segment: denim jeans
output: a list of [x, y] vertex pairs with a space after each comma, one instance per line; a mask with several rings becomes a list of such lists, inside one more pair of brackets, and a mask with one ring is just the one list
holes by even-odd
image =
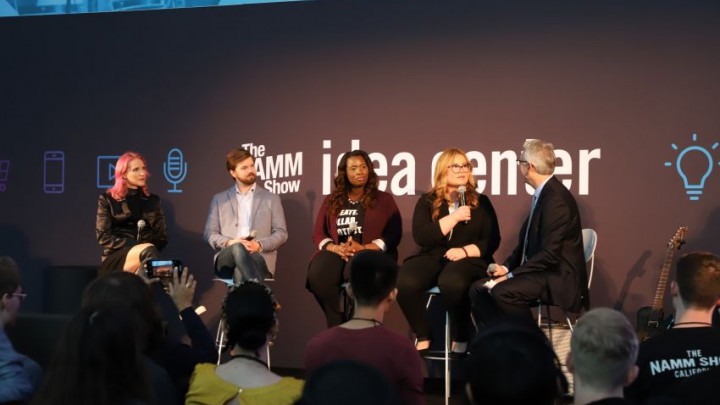
[[231, 273], [235, 284], [246, 280], [255, 279], [262, 282], [266, 278], [271, 278], [272, 274], [268, 270], [266, 262], [260, 253], [249, 253], [241, 243], [237, 243], [222, 249], [218, 255], [215, 262], [215, 273], [221, 278], [229, 278]]

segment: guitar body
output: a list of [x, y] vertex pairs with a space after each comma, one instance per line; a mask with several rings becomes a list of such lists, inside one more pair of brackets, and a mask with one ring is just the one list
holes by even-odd
[[646, 306], [639, 309], [637, 313], [638, 338], [640, 342], [647, 340], [654, 336], [661, 331], [667, 329], [666, 322], [663, 321], [664, 313], [663, 309], [655, 310], [650, 306]]

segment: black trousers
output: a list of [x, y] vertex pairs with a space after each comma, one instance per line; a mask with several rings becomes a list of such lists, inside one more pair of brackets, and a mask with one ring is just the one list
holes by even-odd
[[349, 267], [351, 260], [346, 262], [338, 255], [326, 250], [321, 250], [316, 253], [311, 260], [308, 269], [306, 288], [311, 292], [322, 309], [325, 315], [328, 328], [342, 324], [342, 313], [340, 309], [340, 299], [341, 285], [349, 276]]
[[467, 342], [470, 320], [470, 303], [468, 291], [472, 283], [485, 275], [486, 267], [477, 260], [465, 259], [453, 262], [441, 257], [430, 255], [419, 255], [409, 258], [401, 267], [398, 278], [398, 302], [409, 324], [419, 340], [429, 339], [429, 328], [426, 315], [427, 290], [437, 285], [441, 291], [440, 299], [444, 306], [449, 312], [453, 340], [461, 342]]
[[473, 314], [476, 320], [486, 323], [499, 321], [506, 318], [534, 323], [530, 305], [540, 299], [549, 303], [548, 283], [546, 275], [539, 273], [528, 273], [519, 275], [495, 285], [491, 290], [483, 287], [484, 280], [477, 281], [470, 289], [470, 296]]

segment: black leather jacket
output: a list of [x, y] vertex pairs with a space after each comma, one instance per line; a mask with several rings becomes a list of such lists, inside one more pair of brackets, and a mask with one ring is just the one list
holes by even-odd
[[147, 223], [141, 231], [139, 241], [137, 223], [132, 219], [132, 214], [125, 199], [118, 201], [111, 197], [109, 193], [105, 193], [99, 196], [96, 223], [96, 234], [98, 242], [103, 248], [103, 259], [114, 251], [124, 247], [130, 247], [140, 243], [151, 243], [161, 250], [167, 245], [167, 228], [165, 216], [158, 196], [153, 194], [147, 197], [141, 195], [142, 219]]

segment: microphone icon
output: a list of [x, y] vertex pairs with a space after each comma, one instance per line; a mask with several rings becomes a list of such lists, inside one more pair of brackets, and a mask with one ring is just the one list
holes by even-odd
[[168, 152], [167, 161], [163, 163], [163, 169], [166, 180], [173, 185], [173, 188], [167, 191], [171, 193], [182, 193], [183, 190], [177, 189], [179, 183], [183, 182], [187, 174], [187, 162], [184, 162], [183, 152], [178, 148], [173, 148]]

